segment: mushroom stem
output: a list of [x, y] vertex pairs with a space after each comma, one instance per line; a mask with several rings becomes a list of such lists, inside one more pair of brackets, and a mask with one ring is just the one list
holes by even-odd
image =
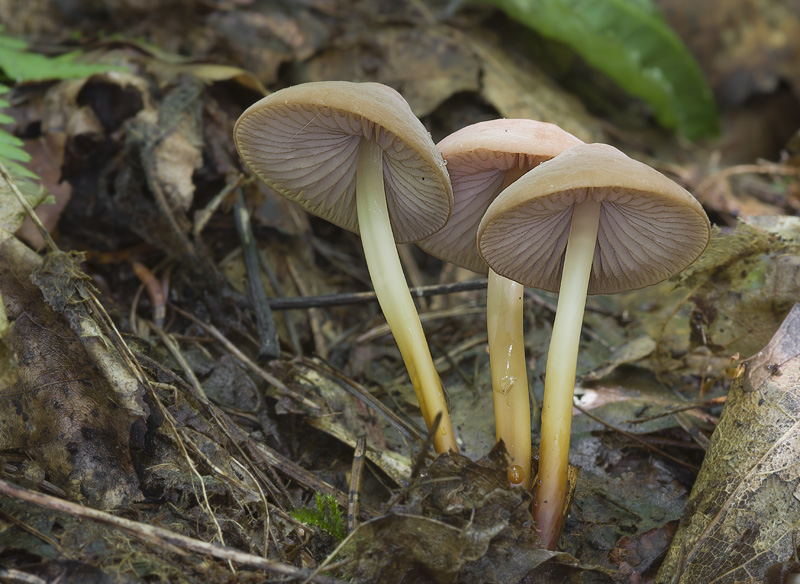
[[404, 360], [426, 424], [430, 428], [438, 413], [443, 414], [433, 441], [436, 452], [458, 451], [439, 376], [435, 370], [425, 336], [414, 304], [407, 286], [396, 246], [388, 213], [384, 186], [382, 150], [376, 142], [371, 140], [362, 140], [359, 154], [356, 181], [357, 212], [360, 232], [368, 269], [378, 301]]
[[593, 201], [590, 194], [585, 201], [574, 206], [571, 227], [565, 255], [557, 309], [548, 354], [543, 406], [538, 478], [533, 513], [541, 539], [547, 549], [554, 550], [562, 528], [567, 486], [568, 457], [572, 416], [572, 406], [579, 344], [589, 280], [591, 272], [598, 231], [601, 203]]
[[509, 477], [521, 478], [519, 485], [526, 489], [530, 489], [531, 436], [530, 406], [524, 348], [523, 323], [523, 285], [499, 275], [490, 269], [487, 292], [487, 326], [494, 401], [496, 439], [504, 441], [510, 459], [509, 464], [518, 468], [516, 473], [509, 473]]

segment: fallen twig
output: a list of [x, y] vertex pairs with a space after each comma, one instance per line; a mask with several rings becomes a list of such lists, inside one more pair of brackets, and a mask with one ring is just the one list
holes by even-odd
[[201, 541], [155, 526], [126, 519], [108, 513], [20, 487], [0, 479], [0, 494], [84, 519], [88, 519], [115, 528], [154, 546], [179, 552], [190, 552], [211, 556], [218, 559], [234, 562], [278, 574], [321, 584], [344, 584], [341, 580], [322, 575], [313, 575], [310, 571], [277, 561], [267, 559], [228, 547]]

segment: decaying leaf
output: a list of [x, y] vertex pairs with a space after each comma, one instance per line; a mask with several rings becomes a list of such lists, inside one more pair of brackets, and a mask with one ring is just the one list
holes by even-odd
[[[10, 232], [16, 231], [24, 223], [26, 215], [24, 210], [15, 197], [6, 183], [2, 182], [0, 185], [0, 228]], [[30, 205], [35, 208], [41, 205], [52, 201], [47, 190], [43, 189], [35, 190], [31, 189], [27, 189], [23, 194]]]
[[[320, 407], [312, 411], [305, 409], [306, 419], [309, 424], [343, 443], [354, 446], [359, 435], [368, 435], [366, 456], [398, 484], [405, 484], [411, 469], [411, 461], [404, 455], [385, 448], [386, 439], [375, 413], [368, 411], [363, 402], [346, 391], [340, 383], [325, 374], [325, 368], [320, 366], [313, 367], [313, 361], [296, 360], [291, 363], [276, 363], [275, 368], [286, 385], [306, 396]], [[282, 400], [278, 405], [278, 414], [297, 410], [298, 406], [287, 400]]]
[[669, 22], [683, 38], [703, 67], [718, 98], [724, 104], [739, 104], [756, 94], [770, 93], [783, 81], [792, 84], [796, 96], [800, 90], [800, 74], [796, 66], [796, 56], [800, 48], [800, 14], [797, 3], [780, 0], [710, 0], [700, 3], [689, 0], [658, 0], [659, 4]]
[[452, 30], [445, 26], [433, 25], [424, 29], [398, 25], [377, 27], [375, 38], [368, 43], [352, 43], [323, 52], [300, 66], [298, 81], [349, 79], [369, 79], [389, 85], [400, 91], [417, 116], [427, 116], [439, 105], [454, 94], [463, 91], [477, 91], [479, 84], [479, 66], [474, 57]]
[[329, 23], [323, 23], [316, 11], [308, 9], [308, 5], [300, 3], [258, 3], [253, 9], [229, 10], [216, 11], [207, 17], [207, 21], [221, 49], [225, 51], [231, 59], [266, 84], [272, 84], [278, 79], [279, 69], [283, 63], [307, 59], [322, 49], [325, 42], [329, 41]]
[[608, 361], [596, 369], [585, 375], [584, 379], [589, 380], [600, 379], [608, 375], [618, 367], [622, 365], [635, 362], [648, 356], [656, 349], [656, 344], [655, 340], [648, 336], [640, 336], [614, 349]]
[[483, 460], [475, 463], [460, 455], [441, 455], [426, 469], [418, 485], [412, 487], [407, 502], [396, 505], [397, 512], [360, 525], [354, 536], [354, 582], [376, 584], [403, 582], [513, 584], [529, 581], [552, 583], [580, 582], [582, 573], [595, 568], [581, 565], [568, 554], [544, 550], [534, 532], [530, 513], [531, 495], [523, 490], [511, 487], [507, 479], [507, 463], [503, 449], [495, 449]]
[[162, 103], [158, 111], [145, 109], [141, 110], [137, 116], [135, 132], [140, 132], [144, 135], [141, 146], [143, 157], [152, 160], [152, 166], [145, 161], [145, 169], [151, 183], [158, 183], [172, 209], [184, 212], [192, 205], [194, 192], [193, 173], [202, 165], [202, 106], [199, 96], [199, 89], [188, 84], [173, 90]]
[[[25, 141], [25, 149], [32, 157], [27, 166], [40, 177], [43, 187], [42, 194], [49, 192], [51, 196], [48, 200], [39, 205], [33, 203], [36, 213], [49, 233], [54, 231], [61, 213], [68, 202], [71, 195], [71, 184], [61, 180], [61, 164], [63, 160], [64, 148], [64, 142], [57, 135], [48, 137]], [[35, 248], [41, 248], [45, 242], [30, 218], [26, 218], [18, 233], [19, 237], [28, 242]], [[0, 210], [0, 217], [4, 216], [4, 212]], [[0, 196], [0, 200], [9, 198]]]
[[800, 219], [786, 216], [783, 220], [762, 218], [753, 224], [741, 222], [732, 230], [714, 230], [709, 247], [699, 259], [678, 277], [653, 287], [621, 295], [618, 300], [626, 311], [635, 312], [640, 330], [656, 339], [659, 349], [650, 361], [657, 371], [665, 349], [687, 351], [696, 349], [706, 353], [710, 350], [726, 359], [737, 352], [744, 358], [752, 356], [767, 343], [797, 298], [800, 257], [800, 240], [788, 235], [800, 228]]
[[118, 220], [124, 221], [129, 228], [169, 255], [190, 263], [194, 268], [207, 274], [215, 272], [210, 261], [189, 234], [192, 224], [186, 212], [192, 203], [195, 189], [192, 175], [202, 162], [202, 86], [196, 80], [186, 80], [169, 91], [156, 111], [147, 109], [140, 110], [136, 118], [126, 125], [125, 156], [139, 164], [124, 164], [115, 180], [115, 196], [113, 202]]
[[47, 479], [64, 489], [72, 497], [100, 507], [115, 507], [142, 498], [129, 450], [133, 426], [139, 426], [143, 437], [145, 409], [140, 386], [128, 372], [105, 339], [82, 301], [79, 289], [72, 280], [70, 262], [66, 257], [52, 261], [47, 269], [51, 274], [61, 272], [52, 279], [40, 271], [39, 279], [49, 296], [60, 303], [58, 310], [46, 303], [39, 288], [31, 282], [32, 273], [43, 268], [40, 258], [12, 237], [6, 237], [0, 244], [0, 293], [10, 327], [2, 338], [6, 351], [16, 355], [17, 366], [0, 371], [0, 450], [19, 449], [45, 470]]
[[795, 305], [772, 340], [748, 365], [746, 374], [735, 382], [729, 393], [724, 411], [689, 499], [687, 510], [656, 580], [660, 583], [757, 583], [763, 581], [765, 570], [771, 565], [791, 558], [795, 548], [793, 538], [800, 526], [800, 411], [800, 306]]
[[631, 567], [639, 574], [644, 574], [651, 570], [654, 566], [657, 567], [677, 528], [678, 521], [670, 521], [665, 527], [648, 530], [636, 536], [621, 538], [615, 547], [609, 554], [609, 559], [614, 565], [619, 565], [622, 572], [624, 564]]
[[[787, 227], [784, 221], [777, 230], [763, 220], [758, 226], [742, 224], [731, 234], [719, 237], [693, 269], [693, 274], [685, 284], [688, 290], [704, 279], [693, 299], [702, 331], [702, 343], [708, 346], [723, 346], [730, 355], [737, 351], [744, 357], [753, 355], [768, 341], [797, 298], [800, 249], [798, 242], [782, 237], [778, 231]], [[795, 226], [800, 224], [795, 217]]]
[[231, 66], [206, 63], [194, 63], [187, 60], [183, 62], [167, 62], [154, 59], [148, 66], [148, 70], [158, 77], [163, 85], [167, 81], [173, 81], [175, 77], [184, 74], [197, 78], [209, 83], [220, 81], [233, 80], [258, 93], [266, 95], [268, 91], [258, 79], [251, 73], [240, 68]]
[[555, 123], [586, 142], [603, 141], [604, 134], [597, 120], [591, 116], [577, 98], [558, 87], [556, 83], [529, 61], [520, 57], [512, 57], [494, 41], [473, 35], [464, 38], [479, 57], [482, 74], [481, 95], [498, 110], [504, 118], [526, 118]]

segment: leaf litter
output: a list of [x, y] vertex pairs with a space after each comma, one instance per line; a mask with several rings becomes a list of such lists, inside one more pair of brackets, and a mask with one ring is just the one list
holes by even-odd
[[[797, 290], [798, 227], [793, 217], [754, 218], [754, 208], [789, 214], [796, 208], [797, 182], [789, 162], [727, 174], [707, 152], [693, 160], [663, 135], [654, 149], [718, 217], [719, 226], [708, 252], [685, 275], [646, 291], [589, 299], [579, 372], [573, 461], [579, 467], [561, 552], [542, 551], [531, 527], [529, 495], [509, 486], [501, 451], [487, 453], [493, 443], [482, 292], [466, 292], [429, 300], [423, 316], [466, 456], [430, 458], [421, 449], [425, 436], [398, 353], [374, 302], [276, 314], [284, 354], [272, 363], [253, 360], [259, 346], [231, 211], [240, 190], [253, 213], [262, 280], [272, 296], [310, 296], [369, 287], [356, 238], [306, 216], [261, 185], [242, 178], [229, 133], [236, 116], [268, 87], [324, 78], [376, 79], [401, 89], [438, 139], [463, 124], [500, 115], [550, 120], [591, 141], [619, 137], [637, 148], [645, 139], [630, 128], [611, 128], [508, 45], [480, 10], [444, 19], [412, 2], [386, 12], [370, 6], [354, 12], [347, 3], [314, 1], [302, 6], [271, 5], [259, 11], [246, 1], [200, 18], [166, 7], [144, 25], [151, 41], [105, 38], [92, 51], [96, 62], [124, 64], [123, 70], [31, 88], [13, 107], [18, 135], [57, 137], [55, 155], [42, 160], [56, 166], [72, 193], [57, 225], [60, 245], [87, 252], [84, 261], [49, 251], [45, 267], [17, 269], [2, 290], [7, 324], [1, 327], [0, 421], [16, 425], [2, 436], [1, 563], [32, 574], [82, 574], [98, 568], [109, 581], [262, 582], [264, 570], [300, 581], [550, 582], [671, 581], [675, 563], [689, 575], [697, 558], [729, 552], [731, 565], [745, 566], [740, 526], [750, 527], [744, 544], [762, 554], [745, 569], [756, 575], [792, 556], [791, 518], [770, 525], [758, 519], [795, 505], [790, 468], [743, 477], [767, 483], [753, 507], [724, 483], [693, 472], [705, 456], [745, 456], [740, 438], [716, 437], [733, 422], [727, 412], [736, 406], [751, 414], [766, 404], [734, 401], [750, 379], [749, 400], [790, 381], [791, 366], [756, 370], [757, 356], [790, 312]], [[540, 399], [554, 297], [527, 290], [526, 341], [534, 397]], [[296, 520], [291, 510], [311, 507], [318, 496], [330, 497], [345, 511], [360, 496], [358, 524], [341, 549], [321, 527]], [[43, 381], [40, 362], [22, 363], [20, 346], [37, 346], [21, 331], [13, 297], [57, 352], [48, 374], [75, 371], [72, 380]], [[35, 499], [7, 489], [9, 482], [117, 512], [137, 522], [112, 529], [113, 517], [93, 516], [49, 499]], [[146, 264], [169, 300], [164, 330], [150, 321], [157, 299], [140, 293], [132, 261]], [[471, 277], [410, 250], [422, 281], [448, 282]], [[365, 473], [360, 491], [348, 488], [354, 448], [366, 436]], [[708, 526], [704, 504], [729, 496], [733, 513]], [[59, 391], [70, 393], [69, 412], [54, 422], [51, 405]], [[136, 3], [118, 1], [106, 7], [115, 16], [142, 16]], [[97, 297], [125, 338], [118, 338], [92, 298]], [[730, 383], [739, 361], [747, 363], [745, 377]], [[21, 19], [18, 26], [49, 27], [51, 22]], [[20, 245], [6, 235], [4, 249]], [[168, 532], [147, 532], [148, 522]], [[34, 387], [19, 392], [21, 378]]]
[[711, 441], [702, 471], [698, 475], [687, 503], [686, 511], [666, 559], [659, 572], [658, 581], [760, 582], [768, 567], [790, 559], [796, 552], [796, 534], [800, 521], [798, 458], [798, 407], [800, 403], [797, 393], [800, 372], [798, 368], [800, 320], [800, 305], [795, 305], [770, 342], [748, 362], [745, 373], [737, 379], [728, 393], [726, 405]]

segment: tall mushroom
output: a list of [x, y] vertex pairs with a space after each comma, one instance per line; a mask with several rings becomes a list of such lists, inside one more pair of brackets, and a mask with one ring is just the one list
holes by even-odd
[[710, 238], [710, 223], [700, 204], [688, 191], [652, 168], [630, 158], [611, 146], [600, 144], [576, 145], [530, 172], [503, 191], [489, 207], [478, 228], [478, 249], [491, 268], [504, 276], [533, 287], [560, 293], [547, 360], [538, 478], [533, 513], [545, 547], [554, 549], [560, 534], [565, 495], [573, 395], [579, 342], [587, 294], [614, 293], [651, 286], [680, 272], [703, 252]]
[[422, 249], [435, 256], [479, 273], [489, 273], [487, 296], [487, 321], [494, 402], [496, 438], [504, 441], [510, 460], [510, 476], [524, 488], [530, 488], [531, 438], [530, 410], [523, 338], [523, 285], [498, 275], [486, 265], [477, 248], [477, 228], [488, 206], [501, 191], [531, 169], [581, 141], [554, 124], [524, 119], [498, 119], [478, 123], [462, 128], [440, 141], [437, 146], [445, 159], [453, 188], [454, 206], [448, 223], [437, 233], [417, 243]]
[[366, 260], [377, 298], [403, 357], [428, 428], [440, 411], [443, 415], [433, 442], [437, 452], [458, 451], [440, 382], [398, 258], [396, 242], [412, 242], [430, 235], [445, 225], [452, 207], [452, 191], [444, 162], [421, 122], [416, 118], [405, 100], [394, 90], [378, 83], [312, 82], [287, 88], [267, 96], [247, 109], [238, 120], [234, 130], [235, 144], [246, 165], [267, 185], [312, 213], [341, 227], [361, 234]]

